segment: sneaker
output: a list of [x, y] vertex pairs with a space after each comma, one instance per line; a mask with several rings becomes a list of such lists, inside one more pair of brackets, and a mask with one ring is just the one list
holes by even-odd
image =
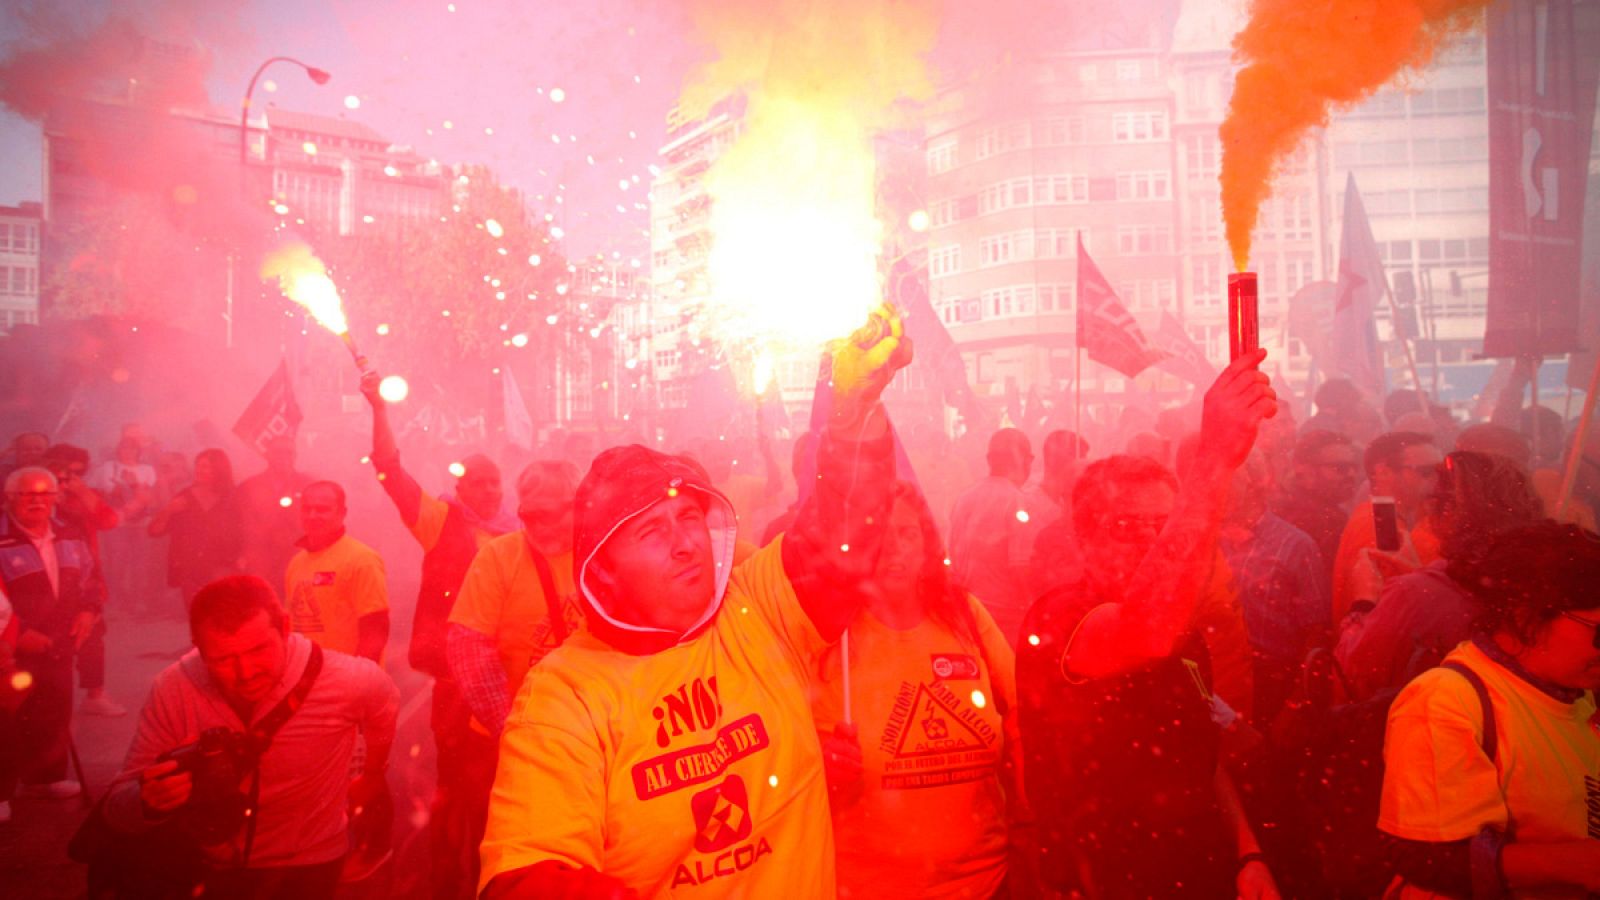
[[23, 798], [56, 799], [69, 799], [77, 797], [82, 793], [82, 787], [78, 782], [70, 780], [63, 780], [51, 783], [18, 785], [15, 796]]
[[79, 705], [79, 711], [87, 715], [106, 717], [120, 717], [126, 715], [127, 709], [113, 701], [104, 694], [86, 697]]
[[10, 822], [12, 817], [11, 806], [10, 801], [0, 801], [0, 826]]

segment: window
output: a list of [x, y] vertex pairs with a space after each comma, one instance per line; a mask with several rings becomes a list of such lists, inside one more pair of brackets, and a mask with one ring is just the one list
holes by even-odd
[[1175, 296], [1175, 283], [1170, 279], [1144, 279], [1123, 282], [1118, 285], [1118, 297], [1128, 309], [1149, 311], [1173, 307]]
[[930, 227], [941, 227], [950, 225], [957, 220], [958, 203], [954, 200], [940, 200], [930, 205], [928, 209], [930, 220]]
[[1278, 202], [1279, 219], [1282, 237], [1288, 239], [1309, 240], [1312, 236], [1312, 225], [1311, 196], [1302, 193], [1287, 197], [1280, 198]]
[[1220, 142], [1214, 134], [1186, 134], [1184, 141], [1184, 149], [1189, 177], [1213, 179], [1219, 172]]
[[1167, 117], [1164, 111], [1147, 111], [1117, 113], [1113, 114], [1113, 141], [1121, 143], [1161, 141], [1167, 139]]
[[930, 175], [943, 173], [955, 167], [956, 141], [948, 140], [930, 144], [926, 152], [927, 170]]
[[1137, 60], [1119, 60], [1116, 64], [1116, 80], [1123, 83], [1138, 83], [1141, 79], [1141, 62]]
[[1070, 283], [1059, 283], [1055, 284], [1042, 284], [1037, 286], [1040, 310], [1046, 312], [1070, 312], [1074, 309], [1075, 291], [1075, 285]]
[[1063, 146], [1081, 144], [1084, 140], [1084, 123], [1081, 116], [1071, 116], [1041, 120], [1037, 125], [1035, 131], [1040, 146]]
[[1170, 195], [1170, 177], [1166, 171], [1120, 172], [1116, 177], [1118, 201], [1130, 201], [1168, 199]]
[[984, 237], [979, 241], [980, 266], [991, 266], [1028, 258], [1031, 254], [1031, 234], [1027, 232], [1012, 232]]
[[1214, 306], [1222, 303], [1224, 262], [1220, 256], [1209, 257], [1196, 258], [1192, 261], [1191, 280], [1191, 292], [1197, 306]]
[[1143, 225], [1139, 226], [1125, 226], [1118, 229], [1118, 252], [1126, 255], [1137, 254], [1154, 254], [1171, 252], [1171, 229], [1164, 226]]
[[1189, 200], [1191, 213], [1188, 237], [1191, 243], [1213, 242], [1221, 240], [1221, 217], [1220, 196], [1217, 192], [1191, 193]]
[[1030, 141], [1030, 127], [1028, 122], [1018, 122], [986, 129], [980, 132], [977, 137], [975, 157], [980, 160], [1015, 150], [1028, 148]]
[[1042, 229], [1033, 233], [1034, 257], [1038, 259], [1071, 258], [1075, 255], [1074, 232], [1067, 229]]
[[957, 245], [950, 245], [929, 250], [929, 267], [930, 277], [935, 278], [947, 277], [960, 271], [961, 261], [961, 247]]
[[1034, 178], [1034, 202], [1043, 205], [1055, 205], [1085, 203], [1089, 198], [1089, 178], [1081, 175], [1049, 175]]
[[985, 316], [1002, 317], [1033, 314], [1034, 287], [1030, 285], [1013, 285], [986, 290], [981, 296], [981, 303]]
[[1032, 196], [1032, 184], [1029, 179], [1021, 178], [992, 184], [982, 190], [978, 196], [978, 214], [986, 214], [1016, 207], [1030, 205]]

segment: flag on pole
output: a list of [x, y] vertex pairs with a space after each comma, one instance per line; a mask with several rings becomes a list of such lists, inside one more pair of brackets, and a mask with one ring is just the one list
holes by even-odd
[[1346, 377], [1373, 399], [1384, 396], [1384, 373], [1376, 330], [1376, 309], [1385, 292], [1385, 273], [1354, 177], [1350, 172], [1346, 183], [1337, 286], [1327, 368], [1334, 374]]
[[1077, 340], [1079, 348], [1087, 351], [1090, 358], [1114, 369], [1131, 379], [1150, 365], [1164, 358], [1165, 354], [1151, 345], [1133, 317], [1120, 302], [1108, 282], [1086, 252], [1080, 233], [1077, 246]]
[[278, 367], [249, 404], [232, 429], [237, 436], [258, 453], [265, 456], [267, 446], [273, 439], [284, 436], [294, 437], [303, 418], [301, 411], [294, 397], [286, 361], [282, 359]]
[[505, 434], [508, 443], [532, 451], [534, 444], [534, 430], [531, 418], [515, 378], [508, 365], [501, 368]]
[[1160, 327], [1152, 336], [1152, 344], [1167, 355], [1155, 365], [1199, 387], [1207, 387], [1216, 379], [1217, 369], [1185, 330], [1181, 322], [1169, 311], [1163, 311]]

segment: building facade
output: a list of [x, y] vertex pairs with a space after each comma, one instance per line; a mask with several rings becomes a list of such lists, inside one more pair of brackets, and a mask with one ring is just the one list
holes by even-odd
[[16, 206], [0, 206], [0, 334], [8, 333], [17, 325], [36, 324], [39, 319], [40, 248], [41, 244], [42, 206], [36, 202], [26, 202]]

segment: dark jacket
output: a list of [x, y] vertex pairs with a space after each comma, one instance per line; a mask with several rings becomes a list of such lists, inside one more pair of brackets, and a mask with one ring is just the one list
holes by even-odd
[[[424, 546], [421, 577], [407, 660], [411, 667], [442, 681], [452, 681], [446, 653], [446, 639], [448, 618], [465, 576], [478, 550], [476, 530], [459, 508], [451, 503], [437, 541], [431, 546]], [[419, 516], [423, 494], [420, 486], [401, 464], [399, 454], [390, 458], [373, 460], [382, 486], [399, 512], [404, 523], [410, 528]]]
[[38, 631], [56, 642], [52, 656], [71, 655], [73, 644], [70, 634], [71, 622], [80, 612], [100, 610], [104, 600], [103, 584], [96, 578], [92, 554], [83, 532], [58, 520], [52, 523], [59, 571], [59, 589], [53, 589], [40, 553], [24, 531], [7, 515], [0, 515], [0, 579], [13, 607], [21, 632]]

